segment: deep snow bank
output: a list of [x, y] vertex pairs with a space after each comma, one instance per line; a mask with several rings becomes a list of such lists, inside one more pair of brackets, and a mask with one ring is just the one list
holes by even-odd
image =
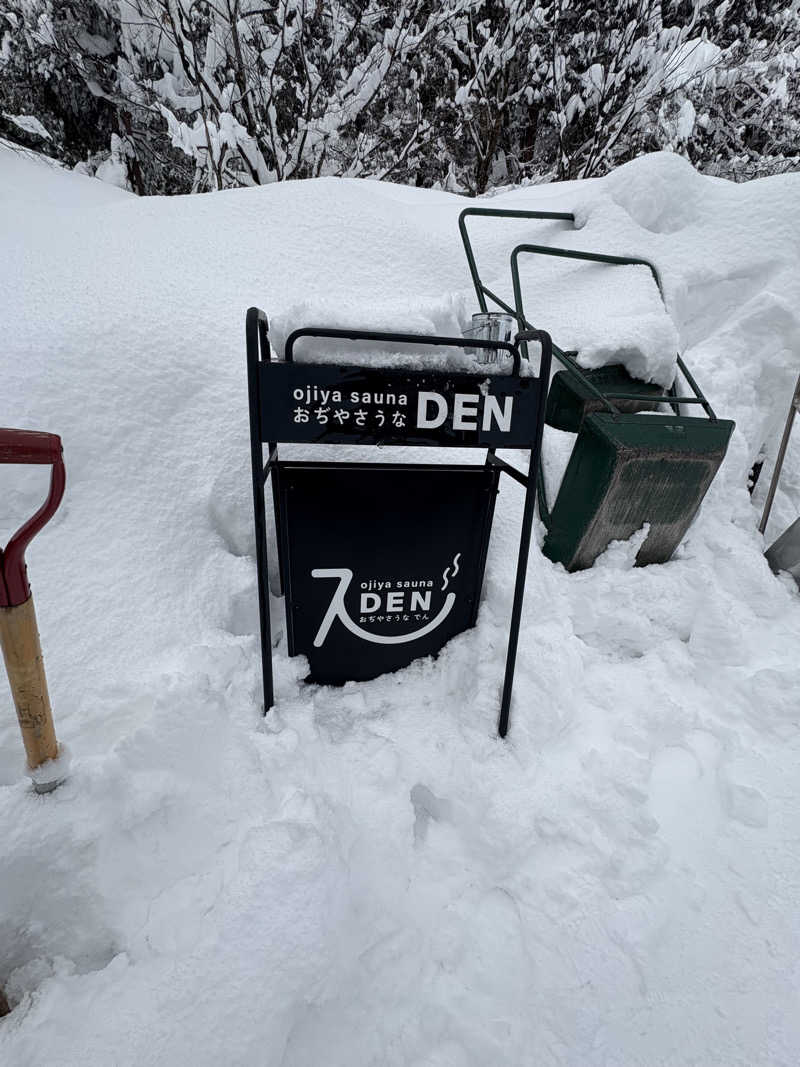
[[[601, 181], [516, 190], [490, 204], [577, 211], [580, 226], [474, 227], [485, 279], [507, 291], [508, 250], [518, 239], [645, 256], [659, 265], [672, 318], [665, 316], [645, 270], [543, 262], [526, 268], [529, 317], [600, 360], [616, 345], [657, 374], [673, 356], [675, 336], [718, 411], [739, 424], [725, 464], [685, 542], [669, 565], [632, 569], [636, 543], [613, 546], [590, 571], [570, 576], [532, 552], [510, 742], [493, 738], [521, 495], [507, 485], [499, 500], [480, 621], [432, 662], [341, 691], [302, 687], [302, 663], [280, 660], [277, 711], [260, 721], [255, 575], [251, 553], [243, 315], [253, 302], [270, 312], [277, 336], [310, 321], [454, 331], [474, 307], [455, 222], [464, 201], [443, 193], [332, 179], [201, 197], [144, 200], [0, 151], [1, 423], [57, 431], [64, 437], [69, 481], [65, 505], [28, 553], [58, 728], [75, 756], [72, 780], [49, 799], [32, 796], [20, 771], [21, 747], [8, 694], [0, 687], [0, 809], [3, 831], [0, 907], [0, 979], [16, 1008], [0, 1025], [2, 1063], [308, 1065], [795, 1064], [800, 1050], [796, 1005], [800, 951], [800, 790], [797, 773], [800, 610], [794, 586], [769, 574], [744, 479], [758, 449], [774, 443], [798, 368], [800, 178], [791, 175], [738, 186], [702, 178], [676, 156], [647, 156]], [[0, 531], [10, 530], [41, 493], [40, 472], [0, 470]], [[796, 438], [772, 527], [779, 532], [800, 507], [800, 445]]]

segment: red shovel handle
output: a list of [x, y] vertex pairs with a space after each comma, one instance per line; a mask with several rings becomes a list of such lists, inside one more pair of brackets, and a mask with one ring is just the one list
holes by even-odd
[[40, 509], [12, 536], [5, 549], [0, 551], [0, 607], [14, 607], [23, 603], [30, 597], [30, 588], [27, 579], [24, 553], [30, 541], [42, 528], [56, 511], [62, 498], [65, 486], [65, 474], [60, 436], [54, 434], [32, 431], [8, 429], [0, 429], [0, 464], [12, 463], [27, 464], [53, 464], [48, 498]]
[[0, 464], [18, 463], [23, 464], [54, 464], [60, 459], [62, 452], [62, 444], [59, 435], [42, 432], [0, 428]]

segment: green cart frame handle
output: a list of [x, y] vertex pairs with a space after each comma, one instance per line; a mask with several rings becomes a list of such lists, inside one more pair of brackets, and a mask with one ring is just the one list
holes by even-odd
[[481, 217], [562, 221], [575, 222], [574, 214], [567, 212], [553, 212], [526, 210], [513, 210], [471, 207], [463, 210], [459, 215], [458, 226], [468, 263], [470, 272], [481, 312], [486, 313], [488, 310], [486, 301], [487, 297], [511, 314], [517, 317], [515, 311], [482, 283], [467, 229], [467, 217]]
[[[617, 256], [536, 244], [521, 244], [513, 249], [511, 257], [511, 272], [516, 307], [512, 307], [482, 282], [467, 228], [467, 218], [474, 217], [575, 222], [574, 213], [469, 207], [459, 214], [458, 225], [470, 272], [481, 312], [487, 313], [487, 298], [507, 313], [515, 317], [521, 332], [517, 339], [524, 355], [528, 356], [525, 334], [534, 328], [525, 316], [519, 276], [519, 257], [523, 254], [538, 254], [615, 265], [641, 265], [649, 268], [666, 309], [666, 302], [659, 272], [652, 262], [638, 257]], [[576, 360], [577, 352], [567, 352], [552, 343], [552, 355], [594, 395], [615, 418], [621, 413], [612, 400], [639, 400], [635, 394], [601, 392], [587, 376]], [[709, 420], [716, 420], [716, 415], [678, 352], [677, 366], [695, 396], [678, 398], [674, 381], [670, 388], [668, 400], [676, 414], [680, 414], [680, 403], [701, 404]], [[550, 512], [546, 496], [542, 463], [537, 471], [537, 493], [540, 517], [545, 526], [549, 526]]]
[[[459, 214], [458, 225], [480, 309], [487, 313], [487, 297], [504, 311], [516, 318], [520, 329], [524, 330], [533, 328], [525, 317], [521, 297], [518, 266], [519, 255], [523, 253], [547, 255], [615, 265], [642, 265], [649, 268], [666, 308], [662, 282], [657, 268], [651, 261], [640, 258], [581, 251], [545, 245], [521, 244], [513, 250], [511, 260], [512, 280], [514, 284], [516, 307], [512, 307], [484, 284], [481, 280], [467, 227], [467, 218], [474, 217], [576, 222], [572, 212], [557, 212], [469, 207]], [[586, 376], [574, 357], [578, 354], [566, 352], [553, 343], [553, 355], [593, 393], [612, 414], [620, 414], [613, 400], [641, 399], [634, 394], [600, 392]], [[674, 383], [670, 390], [670, 402], [678, 413], [680, 403], [701, 404], [709, 419], [717, 419], [714, 411], [678, 352], [677, 365], [695, 396], [677, 398]], [[522, 350], [527, 357], [526, 345]]]
[[[517, 320], [521, 323], [527, 323], [524, 310], [519, 272], [519, 257], [524, 254], [544, 255], [614, 265], [646, 266], [652, 275], [665, 308], [668, 312], [659, 273], [652, 261], [638, 257], [619, 256], [534, 244], [522, 244], [515, 247], [511, 254], [511, 271]], [[678, 353], [677, 358], [678, 366], [694, 392], [694, 396], [680, 397], [671, 391], [669, 403], [674, 407], [680, 404], [701, 404], [710, 420], [716, 420], [716, 415]], [[609, 401], [618, 400], [641, 399], [635, 394], [620, 392], [601, 393], [585, 377], [574, 359], [565, 360], [560, 361], [580, 377], [605, 404], [613, 414], [619, 414], [618, 408]], [[528, 355], [523, 346], [523, 354]]]

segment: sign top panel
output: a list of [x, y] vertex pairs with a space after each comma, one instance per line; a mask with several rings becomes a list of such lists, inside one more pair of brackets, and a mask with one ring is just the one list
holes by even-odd
[[262, 440], [295, 443], [530, 448], [536, 443], [541, 390], [540, 378], [391, 369], [352, 365], [275, 362], [259, 363]]

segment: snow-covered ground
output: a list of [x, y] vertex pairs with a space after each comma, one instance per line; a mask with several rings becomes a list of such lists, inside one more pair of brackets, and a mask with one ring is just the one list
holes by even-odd
[[[508, 294], [508, 251], [521, 240], [650, 257], [661, 271], [671, 318], [665, 315], [645, 268], [600, 268], [553, 260], [525, 267], [528, 316], [596, 362], [621, 349], [630, 368], [663, 378], [679, 345], [719, 414], [738, 422], [727, 458], [696, 521], [670, 564], [633, 569], [637, 540], [612, 546], [590, 571], [570, 575], [532, 551], [509, 740], [494, 737], [522, 491], [505, 483], [498, 504], [479, 622], [438, 656], [372, 682], [337, 689], [304, 687], [302, 665], [277, 649], [277, 709], [261, 720], [243, 332], [245, 308], [258, 303], [272, 316], [276, 338], [308, 322], [459, 332], [474, 308], [455, 221], [464, 201], [447, 193], [330, 179], [196, 197], [138, 199], [104, 184], [0, 150], [0, 424], [60, 432], [69, 476], [63, 508], [27, 552], [58, 732], [74, 756], [71, 779], [50, 797], [35, 797], [22, 771], [22, 749], [10, 696], [0, 685], [0, 981], [14, 1009], [0, 1024], [0, 1063], [9, 1067], [87, 1065], [512, 1067], [673, 1065], [793, 1067], [800, 1059], [800, 600], [792, 580], [771, 575], [756, 526], [771, 463], [750, 500], [746, 473], [763, 444], [772, 458], [800, 363], [800, 176], [788, 175], [737, 186], [699, 176], [678, 156], [647, 156], [596, 182], [521, 189], [492, 198], [489, 205], [576, 211], [579, 223], [473, 224], [485, 280]], [[41, 469], [0, 468], [0, 541], [38, 504], [47, 476]], [[796, 434], [767, 535], [769, 544], [800, 509], [800, 433]]]

